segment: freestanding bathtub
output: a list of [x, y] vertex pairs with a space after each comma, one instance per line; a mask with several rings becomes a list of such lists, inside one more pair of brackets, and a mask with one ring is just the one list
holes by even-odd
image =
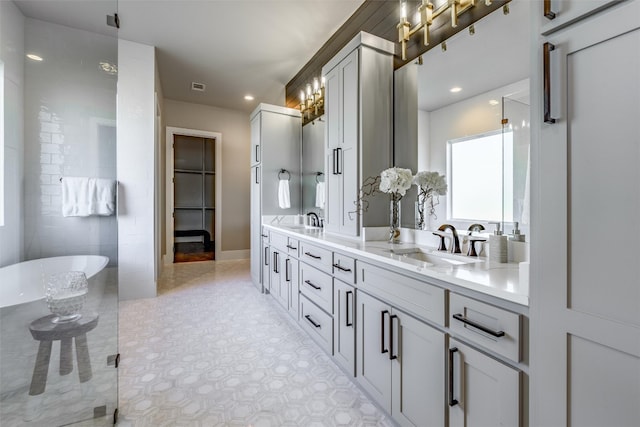
[[83, 271], [88, 278], [92, 277], [103, 269], [109, 261], [108, 257], [96, 255], [79, 255], [75, 256], [64, 256], [44, 258], [27, 261], [0, 268], [0, 307], [6, 307], [43, 299], [45, 295], [45, 288], [44, 284], [48, 275], [70, 271]]

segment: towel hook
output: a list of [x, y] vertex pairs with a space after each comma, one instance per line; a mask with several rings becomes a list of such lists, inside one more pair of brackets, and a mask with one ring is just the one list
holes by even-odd
[[278, 173], [278, 179], [280, 180], [282, 179], [281, 175], [286, 174], [286, 179], [289, 181], [291, 177], [290, 172], [285, 169], [280, 169], [280, 171]]
[[323, 175], [323, 173], [321, 172], [316, 172], [316, 176], [315, 179], [316, 183], [320, 183], [319, 178], [319, 177]]

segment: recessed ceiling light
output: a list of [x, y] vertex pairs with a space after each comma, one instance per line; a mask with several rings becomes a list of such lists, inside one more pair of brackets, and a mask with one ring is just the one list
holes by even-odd
[[254, 96], [250, 95], [245, 95], [244, 98], [245, 100], [250, 101], [254, 100], [255, 99]]
[[463, 89], [460, 87], [454, 87], [450, 89], [450, 92], [455, 93], [457, 93], [461, 91]]
[[35, 54], [31, 54], [31, 53], [26, 55], [27, 57], [28, 58], [35, 61], [43, 61], [43, 58]]
[[491, 99], [490, 101], [489, 99], [489, 104], [493, 106], [495, 106], [499, 105], [499, 101], [495, 100], [496, 99]]

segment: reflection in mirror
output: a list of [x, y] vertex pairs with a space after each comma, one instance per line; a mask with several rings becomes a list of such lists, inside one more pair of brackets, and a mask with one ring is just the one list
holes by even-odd
[[[511, 2], [510, 13], [506, 15], [499, 9], [474, 24], [474, 32], [462, 31], [447, 40], [446, 52], [438, 46], [425, 53], [422, 58], [395, 71], [395, 166], [412, 167], [413, 171], [435, 171], [448, 176], [449, 192], [436, 207], [435, 216], [428, 217], [428, 229], [434, 229], [446, 221], [465, 231], [471, 223], [492, 220], [507, 222], [505, 230], [511, 232], [513, 221], [519, 221], [527, 232], [528, 216], [528, 191], [526, 187], [528, 173], [529, 115], [529, 2]], [[465, 176], [478, 178], [465, 195], [459, 187], [457, 168], [447, 170], [448, 141], [467, 141], [469, 147], [472, 141], [483, 142], [479, 135], [495, 134], [499, 140], [493, 153], [489, 147], [474, 147], [475, 154], [468, 153], [467, 164], [462, 168]], [[497, 204], [492, 214], [470, 211], [456, 212], [451, 199], [452, 195], [469, 207], [483, 207], [492, 196]], [[414, 199], [403, 202], [403, 226], [409, 226], [415, 222], [404, 214], [412, 214]], [[513, 154], [505, 151], [503, 132], [513, 135]], [[479, 178], [487, 178], [496, 168], [500, 168], [494, 177], [494, 182], [481, 184]], [[503, 189], [512, 189], [508, 195], [503, 193]]]
[[324, 168], [324, 144], [325, 124], [323, 116], [302, 127], [302, 211], [301, 213], [305, 215], [310, 212], [315, 212], [319, 218], [324, 218], [324, 184], [325, 178], [323, 174]]

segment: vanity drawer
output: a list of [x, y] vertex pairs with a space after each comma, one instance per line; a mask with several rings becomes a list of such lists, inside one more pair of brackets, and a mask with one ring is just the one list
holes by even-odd
[[286, 244], [287, 253], [292, 256], [298, 258], [299, 254], [298, 251], [300, 243], [297, 239], [290, 237], [288, 237], [287, 246]]
[[452, 293], [450, 297], [449, 308], [449, 320], [451, 333], [464, 338], [516, 362], [521, 362], [521, 315], [463, 296]]
[[314, 267], [301, 263], [300, 264], [300, 292], [306, 296], [316, 304], [330, 314], [333, 309], [333, 294], [332, 277]]
[[363, 290], [388, 302], [400, 309], [411, 313], [442, 326], [445, 326], [446, 293], [445, 289], [375, 266], [358, 261], [358, 288]]
[[283, 252], [287, 251], [288, 236], [270, 230], [269, 236], [269, 240], [270, 246], [274, 247]]
[[303, 295], [300, 296], [300, 323], [302, 328], [329, 354], [333, 355], [333, 318], [315, 305], [307, 298]]
[[333, 252], [333, 275], [338, 278], [347, 283], [351, 284], [355, 283], [355, 259], [348, 256]]
[[300, 242], [300, 259], [305, 262], [316, 267], [325, 272], [330, 274], [332, 271], [332, 253], [330, 250], [304, 242]]

